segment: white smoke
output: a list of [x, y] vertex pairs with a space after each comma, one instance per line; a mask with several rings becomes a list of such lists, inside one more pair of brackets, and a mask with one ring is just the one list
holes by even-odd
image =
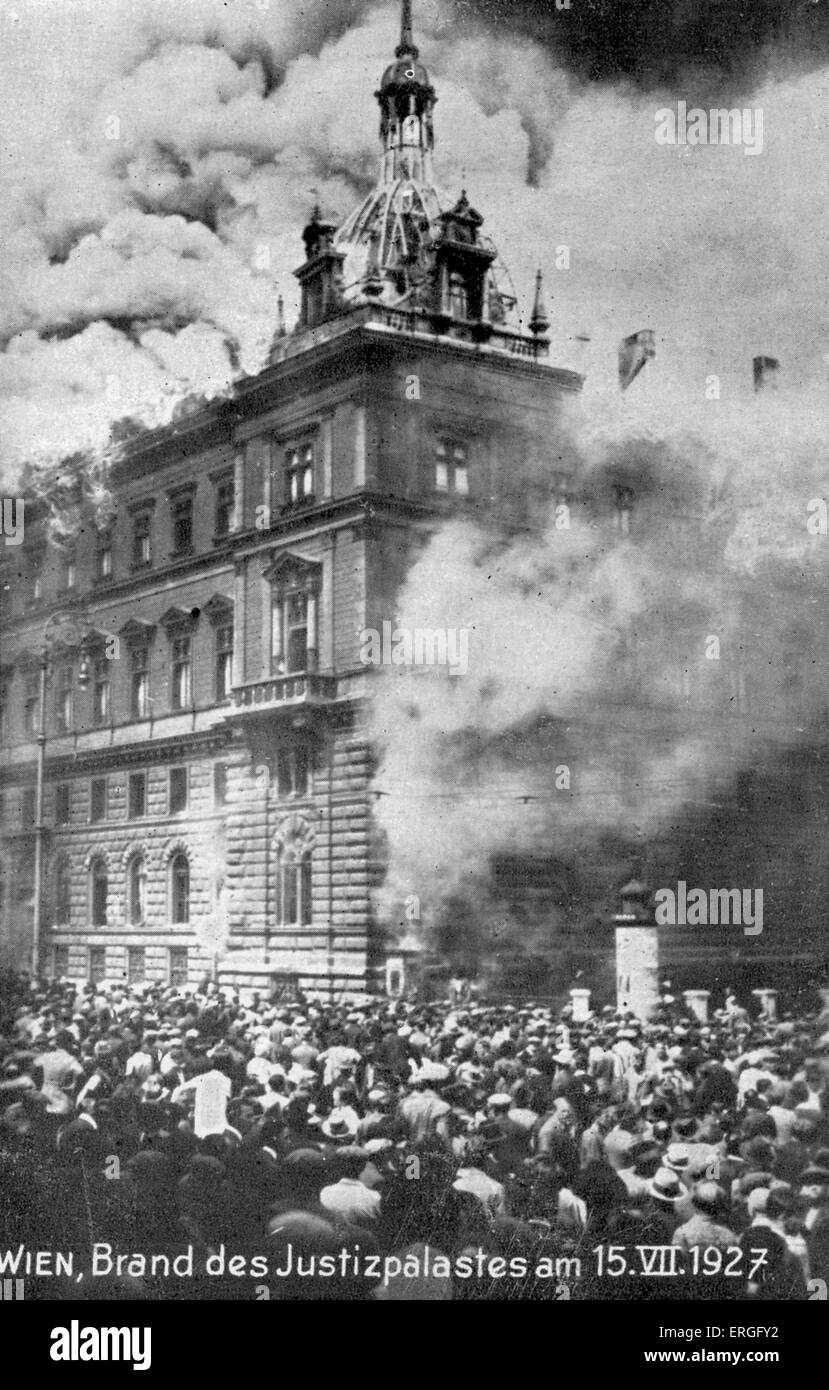
[[[374, 91], [397, 38], [397, 4], [191, 0], [109, 0], [103, 9], [22, 1], [4, 15], [1, 81], [4, 148], [0, 226], [4, 249], [0, 386], [4, 402], [4, 475], [12, 487], [24, 460], [104, 446], [111, 421], [128, 414], [153, 424], [167, 419], [179, 399], [226, 391], [236, 372], [261, 366], [275, 323], [278, 292], [295, 311], [299, 231], [316, 197], [330, 214], [343, 216], [376, 173], [377, 153]], [[657, 328], [661, 367], [676, 382], [699, 382], [716, 370], [730, 393], [745, 389], [752, 352], [775, 351], [792, 380], [817, 380], [827, 325], [814, 289], [826, 275], [820, 180], [810, 176], [826, 147], [826, 72], [770, 84], [751, 99], [764, 107], [767, 146], [761, 159], [744, 159], [739, 150], [656, 146], [652, 116], [664, 98], [643, 99], [621, 88], [581, 88], [540, 47], [524, 39], [494, 38], [459, 5], [417, 5], [417, 39], [437, 85], [437, 175], [453, 191], [463, 182], [484, 214], [525, 303], [537, 264], [545, 270], [552, 299], [555, 359], [567, 360], [574, 332], [592, 331], [591, 382], [611, 376], [617, 338], [648, 322]], [[569, 250], [569, 269], [557, 269], [559, 246]]]

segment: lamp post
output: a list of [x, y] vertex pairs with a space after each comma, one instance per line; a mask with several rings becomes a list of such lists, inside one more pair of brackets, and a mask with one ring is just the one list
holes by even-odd
[[63, 642], [67, 645], [81, 644], [81, 659], [77, 677], [78, 688], [85, 689], [89, 682], [89, 663], [87, 654], [83, 647], [83, 635], [89, 628], [89, 620], [70, 613], [56, 612], [49, 615], [44, 625], [41, 637], [38, 713], [35, 820], [34, 898], [33, 911], [32, 968], [33, 981], [37, 979], [40, 969], [40, 943], [43, 889], [43, 855], [45, 827], [43, 813], [46, 749], [46, 696], [49, 677], [51, 628], [53, 624], [64, 624]]

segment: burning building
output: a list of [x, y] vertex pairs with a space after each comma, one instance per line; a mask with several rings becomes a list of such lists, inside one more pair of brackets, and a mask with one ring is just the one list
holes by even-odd
[[[414, 942], [471, 975], [505, 959], [527, 963], [522, 986], [545, 993], [552, 977], [603, 976], [615, 890], [634, 870], [656, 886], [677, 880], [766, 889], [766, 930], [757, 938], [666, 928], [666, 959], [688, 972], [797, 969], [807, 976], [821, 966], [826, 879], [826, 620], [817, 600], [825, 561], [768, 541], [763, 519], [778, 507], [730, 444], [586, 426], [577, 413], [582, 377], [549, 361], [548, 318], [540, 276], [530, 316], [522, 323], [509, 275], [465, 190], [447, 198], [431, 172], [436, 93], [414, 41], [406, 2], [399, 45], [380, 82], [379, 180], [339, 226], [316, 206], [304, 230], [298, 322], [277, 332], [263, 370], [237, 378], [232, 393], [124, 442], [109, 474], [110, 511], [74, 500], [80, 521], [56, 543], [44, 503], [27, 503], [24, 544], [4, 550], [2, 939], [9, 959], [28, 960], [35, 920], [42, 965], [58, 975], [184, 981], [214, 969], [228, 983], [265, 986], [275, 975], [322, 993], [382, 988]], [[798, 440], [785, 439], [789, 472], [801, 466]], [[812, 495], [807, 472], [787, 498]], [[781, 508], [783, 540], [800, 522]], [[762, 392], [753, 429], [764, 432]]]
[[[292, 334], [277, 335], [265, 370], [239, 381], [231, 399], [214, 403], [127, 444], [109, 479], [114, 505], [105, 523], [86, 517], [69, 542], [50, 544], [43, 507], [28, 504], [24, 545], [6, 553], [3, 673], [5, 811], [3, 933], [8, 955], [28, 958], [34, 895], [40, 903], [41, 962], [58, 975], [182, 981], [216, 965], [226, 980], [264, 984], [272, 974], [289, 975], [307, 988], [371, 988], [385, 978], [386, 926], [372, 906], [372, 890], [383, 878], [383, 847], [372, 825], [374, 766], [367, 705], [384, 669], [363, 660], [364, 634], [388, 622], [412, 558], [447, 517], [510, 506], [520, 459], [540, 454], [557, 429], [558, 401], [581, 384], [574, 373], [549, 366], [541, 295], [529, 329], [518, 324], [508, 278], [466, 195], [447, 200], [433, 187], [431, 169], [435, 94], [413, 40], [406, 6], [400, 45], [380, 84], [381, 166], [377, 188], [338, 230], [316, 209], [304, 231], [301, 316]], [[50, 662], [45, 702], [46, 775], [39, 816], [35, 786], [41, 649]], [[43, 863], [34, 882], [38, 838]]]

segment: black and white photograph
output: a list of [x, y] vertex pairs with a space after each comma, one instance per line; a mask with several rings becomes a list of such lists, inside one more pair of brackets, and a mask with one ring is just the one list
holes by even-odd
[[262, 1302], [554, 1302], [552, 1343], [585, 1304], [627, 1305], [638, 1373], [651, 1362], [787, 1365], [777, 1334], [796, 1303], [801, 1346], [824, 1330], [829, 1264], [829, 9], [826, 0], [2, 0], [0, 26], [0, 1319], [50, 1305], [37, 1350], [46, 1375], [75, 1360], [157, 1368], [149, 1333], [164, 1304], [250, 1304], [216, 1313], [264, 1328]]

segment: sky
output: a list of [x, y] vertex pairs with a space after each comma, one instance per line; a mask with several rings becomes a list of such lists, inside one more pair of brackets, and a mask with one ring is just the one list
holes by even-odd
[[[13, 489], [22, 464], [104, 446], [113, 420], [125, 415], [163, 422], [184, 395], [225, 391], [235, 373], [262, 365], [282, 294], [290, 319], [296, 308], [300, 231], [315, 198], [335, 217], [343, 217], [375, 179], [378, 155], [375, 86], [397, 40], [398, 4], [338, 0], [10, 0], [0, 14], [0, 235], [4, 250], [0, 306], [0, 400], [4, 484]], [[436, 179], [452, 195], [464, 182], [512, 276], [525, 316], [537, 266], [544, 271], [552, 322], [552, 361], [586, 371], [586, 388], [616, 409], [616, 348], [620, 337], [647, 326], [655, 330], [657, 355], [633, 388], [639, 398], [710, 412], [705, 382], [716, 373], [722, 400], [745, 401], [751, 392], [751, 358], [765, 352], [782, 360], [785, 384], [806, 412], [823, 402], [827, 377], [827, 3], [685, 5], [679, 0], [572, 0], [568, 9], [486, 0], [415, 0], [415, 35], [438, 90]], [[658, 144], [657, 113], [680, 102], [761, 110], [764, 148], [755, 156], [736, 146]]]

